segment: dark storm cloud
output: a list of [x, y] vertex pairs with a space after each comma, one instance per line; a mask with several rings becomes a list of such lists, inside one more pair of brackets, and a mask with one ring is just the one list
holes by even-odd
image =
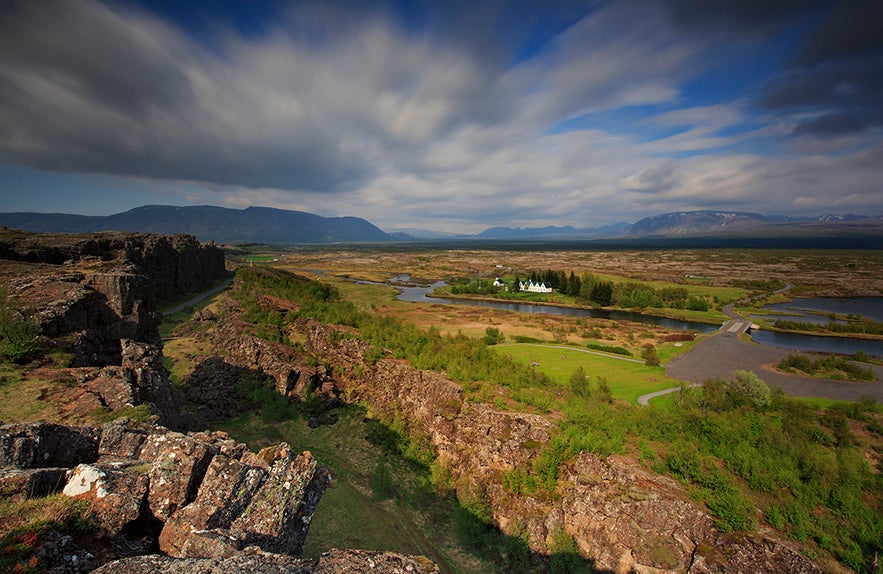
[[[0, 27], [0, 157], [9, 162], [44, 170], [132, 175], [150, 178], [191, 180], [243, 186], [336, 191], [370, 176], [371, 170], [344, 133], [328, 129], [328, 118], [292, 108], [306, 106], [289, 90], [299, 82], [298, 73], [311, 74], [314, 69], [289, 69], [288, 86], [261, 85], [260, 79], [233, 65], [234, 53], [216, 54], [207, 52], [184, 33], [144, 13], [127, 10], [116, 12], [97, 2], [22, 2], [8, 6]], [[276, 55], [272, 47], [266, 53]]]
[[883, 3], [876, 1], [854, 0], [840, 2], [834, 5], [823, 22], [802, 41], [804, 45], [783, 73], [766, 84], [761, 102], [766, 108], [783, 114], [796, 113], [812, 116], [796, 122], [794, 135], [809, 135], [823, 137], [861, 132], [869, 128], [883, 125]]
[[665, 4], [672, 20], [676, 26], [688, 28], [695, 32], [713, 34], [722, 28], [743, 33], [766, 33], [798, 14], [803, 14], [824, 2], [817, 0], [666, 0]]

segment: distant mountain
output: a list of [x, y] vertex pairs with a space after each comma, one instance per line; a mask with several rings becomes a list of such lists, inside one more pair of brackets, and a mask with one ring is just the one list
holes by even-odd
[[632, 225], [629, 232], [630, 236], [662, 236], [666, 237], [703, 235], [732, 236], [749, 236], [797, 235], [812, 233], [850, 234], [883, 233], [883, 216], [862, 216], [853, 214], [841, 215], [825, 215], [817, 217], [796, 217], [780, 215], [768, 216], [756, 213], [731, 211], [691, 211], [669, 213], [645, 218]]
[[472, 237], [478, 239], [529, 239], [558, 238], [578, 238], [582, 239], [608, 237], [612, 237], [625, 234], [631, 226], [623, 221], [616, 224], [593, 228], [576, 228], [572, 226], [548, 226], [540, 228], [526, 228], [492, 227]]
[[241, 210], [210, 206], [143, 206], [121, 213], [108, 216], [93, 216], [29, 213], [0, 213], [0, 226], [43, 232], [78, 232], [117, 231], [150, 232], [166, 234], [184, 233], [193, 235], [202, 241], [284, 244], [316, 244], [346, 242], [387, 242], [395, 239], [366, 220], [355, 217], [343, 217], [327, 218], [304, 212], [258, 207], [251, 207]]
[[393, 230], [387, 229], [386, 233], [396, 238], [407, 240], [418, 240], [427, 239], [438, 240], [468, 238], [471, 235], [448, 232], [444, 232], [419, 228], [397, 228]]

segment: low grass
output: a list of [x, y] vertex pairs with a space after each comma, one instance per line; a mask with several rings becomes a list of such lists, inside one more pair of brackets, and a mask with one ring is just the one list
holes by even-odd
[[605, 378], [610, 386], [613, 397], [631, 403], [636, 403], [639, 396], [668, 388], [679, 386], [681, 381], [665, 376], [664, 367], [652, 367], [635, 360], [625, 360], [614, 355], [568, 347], [525, 343], [501, 345], [495, 348], [526, 364], [539, 363], [536, 368], [550, 377], [555, 382], [563, 386], [567, 385], [572, 374], [581, 367], [594, 383], [599, 376]]
[[47, 497], [16, 501], [0, 499], [0, 572], [44, 572], [45, 568], [38, 551], [44, 535], [49, 528], [66, 532], [83, 529], [87, 523], [89, 515], [88, 503], [59, 494]]
[[57, 409], [49, 402], [41, 400], [41, 396], [47, 385], [46, 382], [35, 378], [27, 377], [20, 367], [6, 363], [0, 363], [0, 421], [7, 422], [23, 422], [37, 420], [56, 420], [58, 416]]

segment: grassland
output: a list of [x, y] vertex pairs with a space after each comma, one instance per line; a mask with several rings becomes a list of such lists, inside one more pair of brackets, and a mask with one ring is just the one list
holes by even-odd
[[635, 404], [639, 396], [656, 391], [679, 386], [682, 382], [666, 376], [662, 366], [648, 366], [638, 359], [620, 357], [589, 350], [551, 345], [523, 344], [498, 345], [496, 349], [513, 357], [526, 364], [537, 364], [536, 368], [550, 377], [553, 381], [562, 386], [566, 386], [572, 374], [580, 367], [595, 382], [599, 377], [608, 381], [614, 398]]

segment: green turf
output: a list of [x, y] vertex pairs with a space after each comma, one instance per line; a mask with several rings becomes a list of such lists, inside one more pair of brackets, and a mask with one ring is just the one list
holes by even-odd
[[668, 388], [679, 386], [681, 381], [665, 376], [663, 367], [651, 367], [636, 359], [624, 360], [613, 355], [590, 352], [573, 347], [531, 344], [497, 345], [498, 350], [526, 363], [538, 363], [537, 368], [561, 385], [567, 385], [571, 376], [578, 367], [582, 367], [593, 383], [597, 382], [597, 377], [605, 377], [610, 386], [614, 397], [635, 404], [639, 396]]

